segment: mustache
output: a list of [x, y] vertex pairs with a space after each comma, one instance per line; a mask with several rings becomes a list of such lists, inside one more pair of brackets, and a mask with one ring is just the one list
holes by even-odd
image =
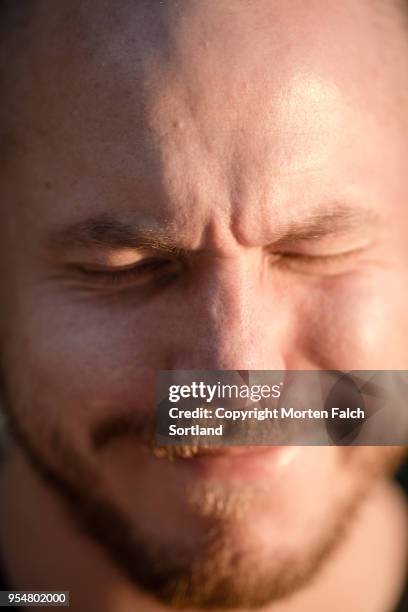
[[[97, 453], [102, 452], [117, 441], [129, 440], [142, 450], [160, 457], [175, 458], [187, 458], [196, 456], [204, 448], [224, 446], [241, 446], [244, 439], [244, 445], [260, 445], [281, 444], [302, 445], [302, 440], [309, 440], [302, 437], [308, 423], [289, 421], [282, 427], [279, 421], [274, 419], [259, 421], [251, 420], [244, 422], [239, 420], [225, 423], [225, 436], [221, 444], [214, 444], [214, 440], [203, 435], [198, 445], [193, 436], [182, 436], [174, 439], [174, 443], [165, 443], [168, 439], [169, 411], [168, 401], [164, 399], [158, 405], [156, 410], [142, 410], [129, 406], [122, 412], [116, 411], [95, 424], [90, 430], [90, 446]], [[318, 407], [352, 405], [363, 405], [368, 418], [377, 411], [375, 405], [371, 406], [363, 399], [363, 395], [387, 399], [387, 388], [374, 382], [355, 375], [342, 375], [336, 378], [322, 377], [321, 382], [328, 383], [328, 388], [324, 391]], [[359, 433], [364, 421], [356, 423], [343, 419], [329, 420], [319, 425], [320, 429], [309, 429], [308, 432], [314, 434], [314, 442], [327, 444], [327, 435], [331, 443], [350, 444]], [[285, 391], [278, 400], [278, 405], [290, 403], [291, 384], [287, 384]], [[197, 404], [193, 398], [183, 403], [183, 407], [196, 408]], [[194, 422], [211, 426], [211, 421], [201, 417]], [[303, 398], [307, 396], [308, 387], [301, 388]], [[241, 379], [246, 380], [245, 371], [239, 371]], [[182, 418], [179, 424], [183, 425]], [[289, 376], [287, 383], [291, 382]], [[310, 426], [316, 427], [312, 422]]]
[[95, 425], [91, 430], [90, 436], [92, 449], [97, 452], [101, 452], [108, 446], [119, 439], [130, 439], [141, 446], [150, 447], [154, 444], [156, 424], [156, 419], [152, 416], [129, 411], [121, 414], [116, 414], [108, 417]]
[[[191, 459], [207, 451], [212, 453], [225, 445], [216, 446], [213, 441], [208, 444], [204, 442], [198, 444], [192, 444], [190, 440], [177, 444], [161, 444], [156, 441], [158, 432], [157, 425], [157, 414], [129, 410], [119, 414], [115, 414], [100, 421], [91, 429], [90, 436], [91, 447], [95, 453], [102, 453], [117, 442], [130, 441], [144, 452], [150, 453], [156, 457], [170, 460], [181, 459]], [[248, 428], [248, 424], [236, 422], [232, 425], [237, 432], [242, 429]], [[226, 446], [235, 445], [230, 443]]]
[[[202, 440], [199, 444], [192, 443], [189, 437], [176, 443], [168, 444], [161, 444], [157, 441], [157, 437], [160, 432], [157, 413], [150, 413], [133, 410], [128, 410], [120, 414], [116, 413], [100, 421], [91, 429], [90, 436], [91, 447], [95, 453], [102, 453], [117, 442], [130, 441], [144, 452], [148, 452], [160, 458], [166, 458], [172, 460], [178, 458], [187, 459], [196, 457], [204, 452], [212, 454], [221, 448], [232, 446], [242, 446], [238, 440], [234, 445], [233, 434], [239, 435], [244, 431], [259, 429], [259, 424], [241, 422], [237, 421], [230, 424], [229, 443], [217, 445], [211, 440]], [[276, 425], [272, 423], [269, 429], [275, 429]]]
[[98, 453], [102, 453], [113, 444], [118, 441], [128, 440], [132, 442], [145, 452], [148, 452], [159, 458], [171, 460], [178, 458], [188, 459], [198, 455], [202, 446], [195, 445], [159, 445], [156, 441], [156, 416], [144, 413], [141, 414], [133, 411], [114, 415], [103, 420], [95, 425], [91, 430], [90, 436], [91, 446], [94, 452]]

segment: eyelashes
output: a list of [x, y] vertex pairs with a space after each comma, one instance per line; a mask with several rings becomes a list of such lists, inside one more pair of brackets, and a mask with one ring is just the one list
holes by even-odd
[[299, 253], [286, 253], [278, 254], [275, 264], [278, 267], [291, 270], [297, 272], [314, 275], [327, 275], [340, 274], [349, 270], [356, 262], [359, 255], [366, 249], [362, 248], [357, 248], [352, 250], [334, 254], [316, 255], [311, 255]]
[[84, 267], [77, 267], [77, 270], [83, 279], [93, 284], [104, 286], [118, 287], [152, 281], [156, 278], [162, 278], [174, 274], [176, 267], [172, 261], [161, 259], [151, 259], [131, 266], [123, 268], [113, 267], [108, 269]]
[[[181, 264], [176, 259], [150, 258], [134, 265], [123, 268], [116, 267], [106, 268], [95, 268], [84, 266], [76, 266], [77, 271], [85, 282], [103, 287], [131, 287], [143, 284], [152, 284], [174, 277], [181, 272]], [[271, 253], [271, 267], [279, 269], [319, 276], [339, 274], [350, 269], [352, 263], [363, 249], [355, 249], [350, 251], [328, 255], [311, 255], [296, 253]]]

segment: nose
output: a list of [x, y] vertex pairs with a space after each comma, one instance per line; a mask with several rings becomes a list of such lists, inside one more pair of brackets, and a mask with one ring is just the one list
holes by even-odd
[[171, 369], [220, 370], [240, 370], [285, 369], [283, 349], [285, 322], [285, 312], [279, 312], [279, 305], [275, 301], [273, 289], [265, 280], [260, 262], [255, 258], [233, 257], [229, 259], [215, 259], [204, 268], [193, 280], [179, 313], [179, 336], [172, 352]]

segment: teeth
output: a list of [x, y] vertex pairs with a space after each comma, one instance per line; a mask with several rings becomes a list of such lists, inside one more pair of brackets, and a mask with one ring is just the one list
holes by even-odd
[[155, 456], [159, 458], [166, 458], [170, 460], [174, 460], [176, 458], [192, 458], [199, 454], [203, 449], [205, 447], [193, 446], [179, 446], [175, 446], [161, 447], [152, 447], [152, 451]]

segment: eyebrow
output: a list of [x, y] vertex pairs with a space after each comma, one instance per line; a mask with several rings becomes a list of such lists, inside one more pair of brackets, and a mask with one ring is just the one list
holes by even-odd
[[[182, 246], [183, 235], [169, 228], [164, 229], [140, 227], [130, 224], [110, 215], [99, 215], [75, 223], [57, 227], [52, 230], [48, 237], [48, 245], [54, 249], [62, 250], [85, 249], [97, 248], [115, 250], [125, 249], [144, 250], [154, 250], [174, 254], [186, 253], [188, 249]], [[277, 223], [275, 231], [276, 237], [268, 244], [277, 248], [300, 241], [311, 241], [332, 235], [363, 231], [379, 224], [381, 220], [378, 214], [368, 209], [358, 208], [342, 205], [337, 205], [324, 209], [318, 209], [305, 218], [282, 224]]]
[[354, 233], [367, 231], [380, 224], [382, 219], [378, 213], [366, 208], [361, 208], [342, 205], [335, 205], [326, 209], [319, 208], [306, 218], [288, 224], [282, 234], [274, 243], [275, 247], [302, 241], [311, 241], [332, 235], [339, 235], [349, 233]]
[[52, 248], [60, 250], [86, 249], [97, 248], [115, 250], [123, 249], [156, 250], [165, 251], [173, 254], [180, 251], [180, 236], [174, 237], [170, 231], [157, 228], [138, 227], [109, 215], [99, 215], [68, 225], [55, 228], [48, 237], [48, 243]]

